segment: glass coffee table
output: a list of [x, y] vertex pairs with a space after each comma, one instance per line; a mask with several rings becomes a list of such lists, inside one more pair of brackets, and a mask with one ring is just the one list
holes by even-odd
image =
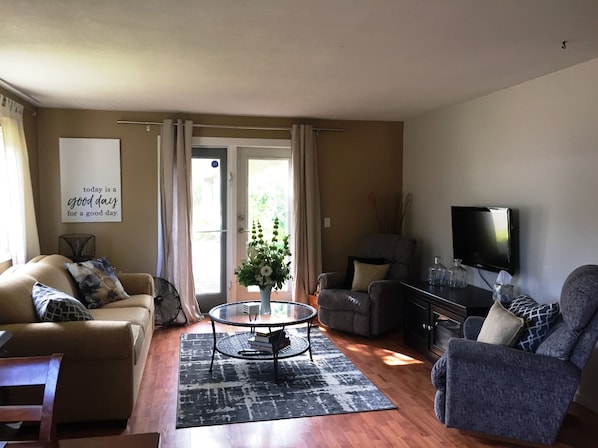
[[[223, 304], [212, 308], [209, 313], [211, 320], [214, 340], [210, 369], [212, 371], [215, 353], [218, 352], [226, 356], [249, 360], [267, 360], [273, 362], [274, 379], [277, 380], [278, 374], [278, 360], [293, 357], [308, 352], [312, 361], [310, 334], [313, 320], [317, 313], [313, 307], [300, 303], [275, 301], [271, 302], [271, 314], [260, 314], [256, 312], [259, 308], [259, 301], [245, 301]], [[282, 337], [274, 338], [271, 351], [253, 348], [250, 344], [249, 339], [255, 337], [256, 331], [274, 332], [278, 330], [282, 330], [278, 335], [286, 334], [290, 343], [279, 349]], [[219, 337], [217, 337], [216, 323], [239, 327], [244, 327], [249, 330]], [[307, 324], [306, 336], [286, 333], [285, 329], [296, 325]]]

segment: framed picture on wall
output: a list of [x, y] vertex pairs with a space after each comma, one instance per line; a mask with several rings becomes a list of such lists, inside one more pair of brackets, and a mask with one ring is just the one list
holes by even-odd
[[74, 138], [59, 138], [62, 222], [122, 222], [121, 195], [120, 139]]

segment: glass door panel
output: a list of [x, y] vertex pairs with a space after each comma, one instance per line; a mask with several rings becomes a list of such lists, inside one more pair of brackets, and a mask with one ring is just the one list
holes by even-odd
[[[239, 259], [237, 265], [245, 258], [247, 241], [251, 238], [251, 231], [253, 223], [259, 221], [262, 226], [265, 239], [270, 240], [272, 236], [273, 222], [277, 216], [280, 222], [279, 229], [279, 235], [290, 235], [290, 197], [291, 185], [290, 150], [277, 148], [240, 148], [238, 172], [239, 177], [237, 201], [238, 211], [237, 251]], [[245, 287], [239, 285], [237, 291], [239, 296], [236, 300], [257, 300], [259, 296], [259, 288], [255, 286]], [[289, 300], [291, 296], [291, 288], [288, 281], [281, 290], [273, 293], [272, 300]]]
[[459, 338], [461, 337], [462, 329], [462, 320], [448, 311], [432, 306], [432, 331], [431, 350], [440, 356], [442, 355], [448, 346], [448, 342], [452, 337]]
[[192, 168], [193, 234], [192, 232], [193, 270], [196, 297], [201, 308], [204, 313], [218, 304], [226, 303], [226, 207], [227, 152], [225, 148], [193, 148]]

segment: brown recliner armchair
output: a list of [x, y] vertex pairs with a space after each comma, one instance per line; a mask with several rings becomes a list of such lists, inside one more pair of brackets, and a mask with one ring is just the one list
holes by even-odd
[[[347, 272], [330, 272], [320, 274], [318, 278], [320, 290], [317, 301], [319, 307], [318, 318], [320, 323], [331, 328], [364, 336], [377, 335], [400, 328], [403, 321], [403, 302], [401, 290], [401, 281], [411, 277], [413, 259], [416, 243], [415, 239], [393, 234], [373, 234], [363, 238], [356, 256], [349, 256]], [[369, 282], [370, 276], [374, 281]]]

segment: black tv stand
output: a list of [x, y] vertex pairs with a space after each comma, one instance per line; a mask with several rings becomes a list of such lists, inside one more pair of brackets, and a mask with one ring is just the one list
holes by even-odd
[[473, 315], [486, 316], [493, 303], [491, 291], [469, 285], [464, 289], [451, 288], [447, 286], [432, 286], [422, 281], [403, 282], [404, 298], [404, 339], [405, 343], [420, 351], [430, 360], [434, 362], [443, 354], [451, 337], [463, 337], [462, 325], [466, 318]]

